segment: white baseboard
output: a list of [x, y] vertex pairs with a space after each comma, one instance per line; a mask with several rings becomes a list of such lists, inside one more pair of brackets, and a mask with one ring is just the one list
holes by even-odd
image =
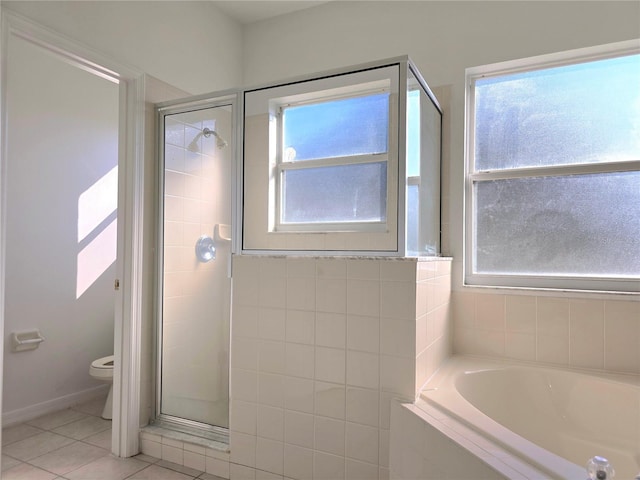
[[3, 412], [2, 417], [2, 427], [6, 427], [15, 424], [30, 420], [45, 414], [71, 407], [76, 405], [107, 394], [111, 384], [105, 384], [78, 392], [43, 402], [7, 412]]

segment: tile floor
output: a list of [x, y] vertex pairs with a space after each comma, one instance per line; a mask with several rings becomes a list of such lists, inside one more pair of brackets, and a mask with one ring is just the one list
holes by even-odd
[[104, 420], [100, 417], [105, 398], [99, 398], [75, 407], [45, 415], [23, 423], [4, 428], [2, 434], [2, 480], [194, 480], [223, 480], [216, 476], [145, 455], [123, 459], [115, 457], [110, 453], [111, 437], [111, 422]]

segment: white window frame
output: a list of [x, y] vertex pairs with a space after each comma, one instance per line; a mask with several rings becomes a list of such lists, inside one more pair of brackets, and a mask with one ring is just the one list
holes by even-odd
[[[390, 94], [390, 87], [379, 87], [377, 88], [364, 88], [340, 95], [325, 96], [290, 102], [281, 103], [276, 105], [277, 139], [277, 147], [275, 171], [276, 185], [276, 210], [274, 231], [278, 232], [380, 232], [386, 229], [387, 217], [379, 221], [311, 222], [283, 222], [284, 210], [283, 200], [284, 196], [284, 174], [289, 171], [301, 170], [337, 166], [344, 166], [385, 162], [387, 170], [391, 168], [389, 164], [389, 138], [392, 127], [392, 116], [390, 110], [388, 113], [387, 132], [388, 139], [385, 153], [341, 156], [294, 161], [284, 161], [284, 112], [288, 108], [306, 105], [318, 104], [330, 101], [356, 98], [385, 93]], [[388, 188], [385, 192], [385, 203], [387, 203]], [[388, 104], [388, 109], [392, 108]]]
[[[243, 90], [242, 104], [243, 120], [241, 179], [242, 191], [240, 202], [243, 214], [240, 230], [242, 254], [268, 254], [273, 251], [309, 255], [367, 255], [396, 256], [404, 253], [404, 204], [400, 199], [404, 196], [403, 168], [399, 161], [400, 139], [405, 127], [398, 122], [404, 113], [403, 95], [399, 88], [406, 83], [407, 56], [291, 79], [286, 82]], [[389, 128], [386, 188], [386, 221], [382, 223], [359, 222], [335, 224], [335, 229], [329, 229], [329, 223], [310, 224], [310, 229], [302, 230], [297, 223], [291, 231], [278, 225], [279, 211], [276, 205], [279, 194], [276, 183], [278, 151], [278, 106], [298, 102], [311, 102], [351, 96], [368, 91], [380, 91], [389, 89]]]
[[464, 262], [464, 285], [503, 288], [519, 288], [635, 293], [640, 292], [640, 277], [604, 277], [512, 274], [502, 275], [479, 273], [474, 271], [475, 243], [475, 221], [474, 184], [481, 182], [508, 179], [605, 173], [640, 171], [640, 159], [629, 161], [606, 162], [590, 164], [578, 164], [477, 171], [475, 167], [475, 84], [478, 79], [531, 71], [547, 68], [613, 58], [640, 53], [640, 39], [581, 49], [471, 68], [466, 69], [465, 154], [465, 217]]

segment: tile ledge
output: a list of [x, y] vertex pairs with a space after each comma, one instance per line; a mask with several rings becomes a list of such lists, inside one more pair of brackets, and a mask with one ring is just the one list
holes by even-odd
[[210, 439], [183, 432], [170, 429], [165, 427], [153, 425], [147, 425], [140, 429], [140, 433], [147, 433], [170, 439], [208, 448], [224, 453], [230, 453], [229, 444], [224, 442]]
[[295, 260], [301, 259], [314, 260], [368, 260], [391, 261], [408, 261], [419, 262], [442, 261], [452, 261], [453, 257], [444, 255], [438, 256], [394, 256], [358, 255], [354, 254], [340, 255], [322, 255], [312, 254], [306, 255], [299, 253], [292, 254], [282, 253], [254, 253], [248, 254], [233, 254], [234, 257], [251, 258], [258, 258], [288, 259]]

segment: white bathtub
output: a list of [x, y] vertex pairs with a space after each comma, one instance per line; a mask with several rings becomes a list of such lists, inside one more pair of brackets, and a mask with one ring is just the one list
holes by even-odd
[[591, 375], [568, 370], [499, 363], [465, 357], [452, 357], [426, 386], [421, 395], [422, 399], [481, 434], [552, 478], [586, 479], [585, 466], [590, 458], [597, 455], [606, 457], [616, 470], [616, 480], [633, 480], [640, 471], [640, 377], [632, 375]]

